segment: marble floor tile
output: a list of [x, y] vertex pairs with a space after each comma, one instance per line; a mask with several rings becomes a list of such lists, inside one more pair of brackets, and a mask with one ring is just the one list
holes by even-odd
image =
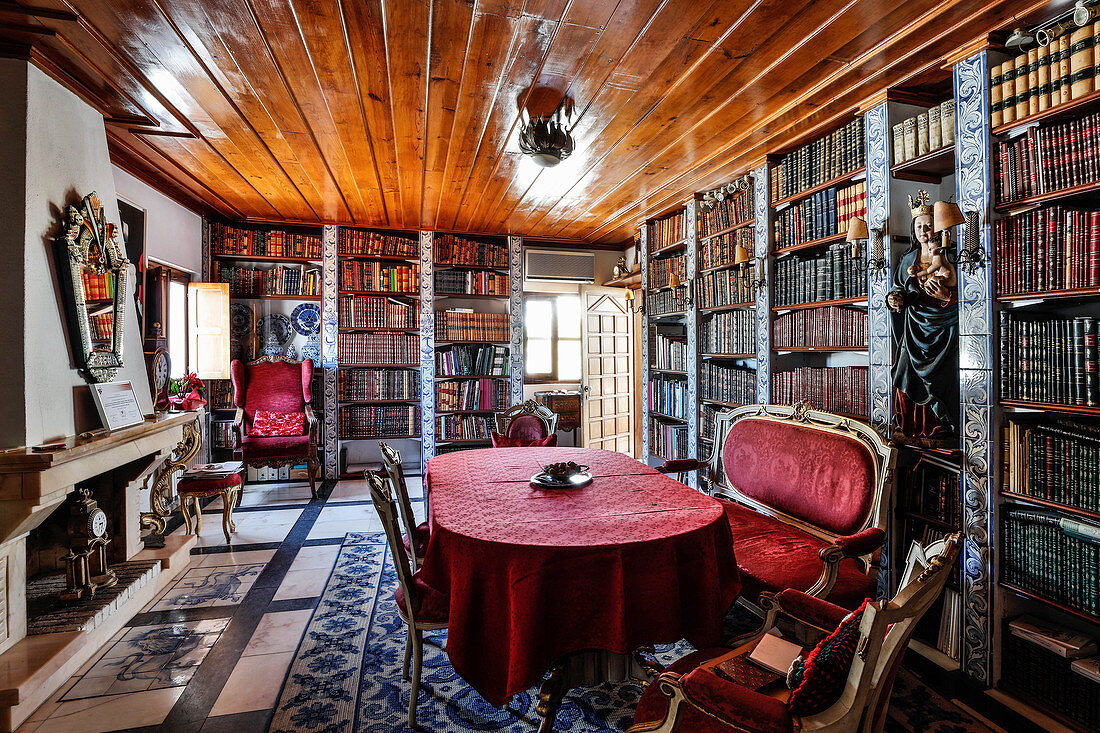
[[[371, 497], [365, 479], [346, 479], [336, 483], [326, 504], [336, 504], [350, 502], [369, 502]], [[416, 500], [423, 497], [422, 480], [420, 476], [412, 476], [406, 475], [406, 483], [411, 499]]]
[[312, 569], [298, 570], [288, 570], [273, 598], [274, 601], [302, 598], [314, 598], [320, 595], [324, 589], [329, 576], [329, 572]]
[[243, 652], [243, 656], [264, 655], [296, 651], [313, 612], [313, 608], [295, 611], [279, 612], [265, 614], [262, 618]]
[[185, 688], [180, 686], [145, 691], [80, 699], [61, 703], [44, 720], [29, 721], [18, 729], [18, 733], [104, 733], [138, 727], [159, 725], [167, 716]]
[[210, 713], [210, 717], [250, 711], [270, 709], [276, 705], [281, 688], [294, 655], [293, 651], [279, 653], [245, 656], [240, 659], [225, 684]]
[[[245, 484], [241, 499], [241, 507], [293, 505], [300, 505], [308, 503], [312, 498], [308, 482], [294, 482], [271, 485], [261, 484]], [[221, 497], [217, 497], [204, 508], [204, 513], [220, 513], [222, 506]]]
[[276, 552], [275, 550], [247, 550], [243, 551], [216, 552], [204, 555], [192, 556], [192, 567], [211, 567], [237, 565], [244, 565], [269, 562]]
[[153, 607], [153, 611], [235, 605], [239, 604], [257, 579], [265, 566], [263, 563], [243, 565], [232, 565], [220, 567], [208, 567], [202, 566], [190, 568]]
[[322, 570], [327, 575], [332, 569], [339, 554], [340, 546], [336, 545], [328, 545], [324, 546], [313, 546], [303, 547], [299, 549], [289, 570]]
[[[237, 529], [231, 536], [233, 545], [257, 544], [283, 541], [302, 512], [302, 508], [274, 509], [269, 511], [241, 512], [234, 514], [234, 521]], [[226, 541], [222, 529], [220, 514], [205, 515], [196, 544], [201, 547], [225, 545]], [[174, 534], [183, 534], [186, 528], [181, 526]]]
[[335, 506], [323, 508], [306, 539], [314, 539], [342, 537], [349, 532], [375, 532], [382, 531], [382, 526], [376, 512], [372, 506]]

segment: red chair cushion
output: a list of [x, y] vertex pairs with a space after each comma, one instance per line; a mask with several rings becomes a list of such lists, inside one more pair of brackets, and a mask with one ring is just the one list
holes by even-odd
[[840, 698], [853, 661], [859, 639], [859, 628], [865, 606], [870, 599], [865, 599], [861, 605], [844, 619], [830, 635], [821, 640], [818, 644], [805, 658], [804, 663], [801, 657], [793, 663], [788, 685], [793, 689], [787, 704], [791, 715], [802, 716], [817, 714], [827, 709]]
[[557, 444], [557, 438], [556, 434], [537, 439], [531, 440], [500, 435], [494, 431], [491, 431], [492, 448], [523, 447], [555, 447]]
[[[413, 597], [413, 611], [417, 622], [430, 623], [446, 623], [449, 615], [449, 597], [425, 583], [417, 573], [413, 577], [412, 593]], [[395, 592], [395, 600], [403, 618], [408, 620], [408, 611], [405, 594], [403, 589], [399, 583]]]
[[521, 414], [510, 421], [506, 431], [507, 437], [524, 441], [529, 441], [526, 445], [532, 444], [538, 440], [546, 437], [546, 426], [539, 417], [529, 414]]
[[235, 359], [230, 366], [235, 405], [244, 409], [246, 431], [251, 433], [252, 423], [257, 410], [286, 413], [303, 412], [305, 404], [312, 401], [311, 387], [314, 363], [310, 360], [299, 362], [262, 362], [249, 365]]
[[[825, 566], [818, 553], [829, 543], [805, 532], [731, 501], [721, 500], [731, 527], [734, 551], [742, 579], [742, 596], [755, 603], [763, 591], [778, 593], [790, 587], [805, 591], [814, 585]], [[826, 600], [848, 609], [855, 608], [864, 598], [874, 595], [875, 580], [864, 573], [855, 559], [845, 559], [840, 562], [837, 582]]]
[[242, 442], [242, 456], [245, 461], [301, 458], [306, 459], [309, 454], [309, 443], [310, 439], [308, 435], [266, 437], [253, 435], [244, 435]]
[[177, 484], [177, 492], [185, 492], [189, 490], [196, 491], [217, 491], [236, 486], [240, 486], [242, 483], [241, 475], [234, 473], [224, 477], [211, 478], [195, 477], [186, 477], [180, 478]]
[[[415, 555], [419, 557], [424, 557], [430, 534], [429, 522], [424, 522], [414, 528], [414, 534], [413, 539], [416, 545]], [[403, 543], [407, 552], [413, 553], [414, 551], [412, 547], [408, 536], [403, 536]]]
[[304, 412], [288, 413], [281, 413], [262, 410], [257, 410], [253, 419], [251, 434], [258, 436], [296, 436], [305, 434], [306, 418]]
[[854, 534], [864, 526], [876, 491], [876, 480], [874, 459], [868, 448], [855, 439], [804, 426], [757, 418], [745, 418], [732, 425], [724, 445], [724, 468], [730, 484], [743, 494], [802, 520], [840, 535]]

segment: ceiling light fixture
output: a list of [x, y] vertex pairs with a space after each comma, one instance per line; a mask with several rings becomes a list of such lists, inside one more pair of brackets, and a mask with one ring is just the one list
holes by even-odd
[[519, 135], [519, 146], [521, 151], [530, 157], [538, 165], [545, 168], [554, 167], [570, 156], [574, 149], [574, 141], [568, 131], [567, 123], [572, 115], [563, 109], [562, 104], [549, 115], [532, 117], [525, 109], [522, 114], [523, 120]]

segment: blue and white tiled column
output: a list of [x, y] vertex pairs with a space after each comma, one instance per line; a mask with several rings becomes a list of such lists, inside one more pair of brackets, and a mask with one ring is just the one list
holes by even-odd
[[419, 290], [420, 320], [420, 359], [421, 441], [422, 475], [426, 475], [428, 462], [435, 454], [436, 423], [435, 418], [435, 368], [434, 307], [434, 251], [433, 232], [422, 230], [419, 234], [420, 252], [420, 286]]
[[648, 265], [648, 227], [644, 222], [641, 226], [639, 243], [638, 260], [640, 265], [641, 285], [639, 295], [641, 299], [643, 310], [641, 341], [641, 372], [642, 438], [641, 460], [647, 463], [650, 457], [650, 445], [649, 441], [650, 417], [648, 394], [650, 376], [649, 320], [650, 316], [646, 303], [649, 290]]
[[338, 369], [338, 253], [337, 249], [338, 229], [335, 225], [325, 225], [322, 230], [322, 289], [321, 318], [323, 393], [322, 442], [324, 452], [323, 461], [323, 471], [325, 479], [334, 480], [339, 476], [339, 435], [337, 391]]
[[[698, 330], [696, 316], [697, 304], [693, 301], [698, 295], [696, 288], [697, 262], [697, 220], [698, 202], [694, 197], [688, 203], [686, 209], [687, 226], [686, 230], [685, 263], [686, 272], [685, 285], [693, 299], [687, 310], [685, 318], [686, 334], [686, 346], [687, 398], [686, 415], [688, 431], [688, 457], [699, 458], [699, 433], [698, 426], [699, 414], [698, 391]], [[687, 474], [687, 485], [693, 488], [698, 488], [698, 473], [693, 471]]]
[[773, 270], [770, 258], [772, 228], [770, 222], [769, 195], [770, 189], [769, 168], [766, 161], [753, 171], [754, 215], [754, 255], [763, 260], [764, 282], [758, 288], [755, 294], [756, 350], [757, 356], [757, 403], [766, 404], [771, 403], [770, 386], [770, 359], [771, 283]]
[[523, 394], [524, 380], [523, 323], [524, 296], [523, 291], [523, 242], [521, 236], [508, 236], [509, 289], [509, 337], [510, 359], [510, 405], [522, 404], [524, 398]]
[[[964, 610], [961, 669], [974, 680], [988, 686], [992, 681], [992, 614], [994, 575], [991, 550], [994, 528], [992, 514], [997, 448], [993, 386], [993, 325], [991, 268], [988, 264], [970, 274], [959, 268], [960, 386], [963, 464], [962, 483], [964, 541], [962, 552], [962, 606]], [[982, 51], [956, 64], [953, 73], [956, 114], [956, 197], [961, 210], [980, 212], [980, 242], [985, 252], [990, 252], [991, 168], [991, 142], [989, 120], [988, 51]], [[961, 249], [964, 237], [956, 236]]]

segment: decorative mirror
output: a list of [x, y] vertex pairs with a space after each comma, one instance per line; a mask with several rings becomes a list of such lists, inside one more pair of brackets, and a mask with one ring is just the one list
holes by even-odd
[[81, 366], [93, 382], [105, 382], [113, 380], [118, 369], [123, 366], [124, 307], [128, 291], [129, 261], [124, 257], [116, 239], [117, 226], [105, 221], [104, 208], [94, 191], [83, 198], [79, 207], [71, 204], [66, 207], [62, 231], [57, 240], [59, 269], [68, 307], [71, 335], [75, 335], [82, 362]]

